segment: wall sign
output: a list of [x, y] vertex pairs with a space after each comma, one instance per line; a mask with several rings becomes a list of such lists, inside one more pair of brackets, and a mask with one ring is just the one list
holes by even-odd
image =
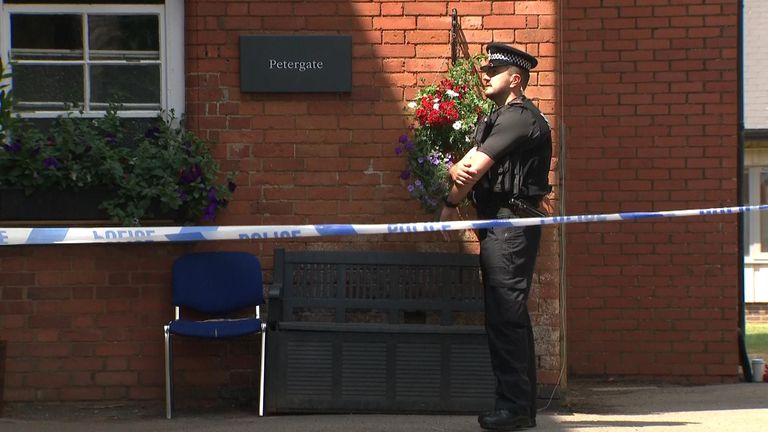
[[291, 93], [306, 92], [351, 92], [351, 36], [321, 35], [251, 35], [240, 37], [240, 58], [241, 92]]

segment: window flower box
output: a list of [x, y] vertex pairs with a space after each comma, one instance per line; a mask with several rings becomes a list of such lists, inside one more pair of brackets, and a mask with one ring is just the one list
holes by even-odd
[[[0, 220], [110, 220], [114, 223], [133, 226], [140, 225], [146, 220], [169, 215], [178, 223], [194, 223], [200, 220], [213, 220], [220, 209], [226, 206], [235, 188], [234, 173], [222, 174], [218, 164], [213, 158], [208, 144], [183, 127], [183, 120], [176, 119], [173, 112], [166, 112], [142, 125], [119, 117], [120, 106], [111, 104], [102, 118], [83, 118], [73, 113], [55, 118], [50, 126], [44, 128], [12, 114], [13, 100], [7, 85], [0, 82]], [[0, 78], [8, 78], [0, 63]]]

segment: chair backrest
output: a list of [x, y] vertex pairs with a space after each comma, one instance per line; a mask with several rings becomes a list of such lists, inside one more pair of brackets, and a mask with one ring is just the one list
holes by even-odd
[[181, 256], [174, 263], [172, 273], [172, 301], [175, 306], [187, 307], [197, 311], [215, 315], [219, 315], [240, 310], [247, 307], [264, 304], [263, 282], [260, 261], [254, 255], [244, 252], [229, 252], [221, 251], [193, 253]]

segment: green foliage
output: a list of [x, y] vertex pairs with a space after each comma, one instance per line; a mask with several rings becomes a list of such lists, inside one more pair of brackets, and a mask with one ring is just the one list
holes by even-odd
[[406, 155], [407, 168], [401, 173], [401, 179], [407, 181], [407, 188], [410, 194], [419, 201], [422, 207], [428, 212], [433, 212], [440, 208], [443, 198], [448, 192], [448, 171], [474, 144], [472, 137], [476, 123], [480, 116], [491, 109], [492, 103], [480, 94], [481, 84], [476, 70], [483, 56], [479, 55], [469, 59], [461, 59], [447, 71], [446, 76], [438, 83], [425, 86], [419, 89], [415, 99], [407, 105], [414, 118], [414, 123], [409, 134], [402, 135], [394, 152]]
[[210, 153], [208, 144], [183, 127], [183, 121], [177, 121], [173, 112], [164, 113], [153, 120], [148, 128], [140, 130], [116, 114], [118, 106], [111, 106], [103, 118], [87, 119], [70, 115], [57, 117], [48, 129], [43, 130], [22, 119], [13, 117], [10, 110], [11, 100], [10, 91], [2, 94], [3, 105], [0, 111], [0, 136], [3, 145], [0, 151], [0, 188], [23, 188], [28, 194], [38, 190], [71, 190], [100, 189], [110, 191], [112, 196], [100, 205], [114, 221], [127, 225], [139, 225], [142, 220], [172, 214], [179, 223], [190, 223], [200, 220], [213, 220], [218, 210], [226, 206], [234, 191], [233, 172], [222, 180], [219, 166]]
[[747, 351], [754, 357], [768, 357], [768, 323], [748, 323], [746, 326], [746, 343]]

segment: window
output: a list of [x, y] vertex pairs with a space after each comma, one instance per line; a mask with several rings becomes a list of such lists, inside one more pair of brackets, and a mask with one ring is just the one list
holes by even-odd
[[[751, 212], [743, 214], [745, 219], [744, 230], [745, 257], [752, 260], [768, 260], [768, 212], [762, 211], [760, 212]], [[745, 170], [744, 185], [745, 205], [761, 205], [768, 204], [768, 167], [750, 167]]]
[[184, 108], [183, 43], [183, 0], [132, 2], [93, 2], [89, 4], [67, 4], [63, 2], [33, 3], [0, 0], [0, 45], [3, 62], [9, 66], [12, 74], [11, 83], [18, 113], [25, 117], [48, 118], [74, 111], [82, 111], [84, 116], [101, 116], [111, 102], [121, 106], [121, 115], [132, 117], [154, 117], [162, 109], [172, 109], [181, 114]]

